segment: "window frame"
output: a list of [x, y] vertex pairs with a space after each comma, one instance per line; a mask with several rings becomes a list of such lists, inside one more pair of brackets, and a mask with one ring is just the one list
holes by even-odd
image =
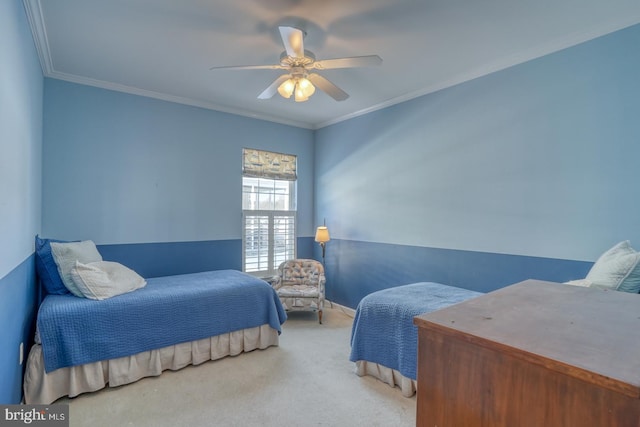
[[[261, 277], [267, 277], [277, 275], [277, 269], [280, 263], [286, 259], [297, 258], [297, 180], [284, 180], [267, 177], [242, 176], [242, 270], [249, 274]], [[277, 194], [276, 187], [276, 182], [284, 182], [288, 183], [288, 190], [287, 195], [289, 199], [289, 203], [286, 210], [282, 209], [272, 209], [245, 209], [245, 194], [256, 194], [259, 200], [260, 191], [253, 191], [250, 193], [245, 192], [246, 184], [246, 180], [263, 180], [272, 181], [274, 189], [273, 195]], [[248, 226], [250, 217], [261, 217], [266, 218], [268, 222], [266, 239], [267, 243], [267, 250], [266, 269], [261, 268], [261, 255], [259, 251], [256, 262], [248, 264], [247, 251], [249, 243], [248, 240]], [[292, 236], [289, 238], [285, 237], [285, 251], [284, 258], [279, 258], [277, 254], [276, 239], [276, 229], [275, 222], [278, 216], [291, 218], [293, 225]], [[247, 268], [256, 264], [258, 269]], [[289, 244], [293, 247], [293, 251], [287, 249]], [[260, 242], [259, 240], [257, 250], [260, 251]], [[260, 202], [254, 201], [254, 206]], [[258, 240], [263, 238], [258, 234]], [[260, 235], [259, 227], [257, 231]], [[259, 187], [260, 181], [257, 182]]]

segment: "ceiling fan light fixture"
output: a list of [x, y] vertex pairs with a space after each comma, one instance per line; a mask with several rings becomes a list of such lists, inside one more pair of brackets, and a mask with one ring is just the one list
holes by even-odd
[[303, 95], [307, 98], [314, 94], [315, 92], [315, 88], [313, 84], [305, 77], [303, 77], [298, 80], [298, 86], [302, 92]]
[[294, 98], [296, 102], [303, 102], [308, 100], [309, 96], [306, 95], [304, 90], [301, 87], [299, 82], [298, 81], [294, 94]]
[[316, 89], [314, 85], [303, 75], [293, 75], [283, 82], [277, 89], [278, 93], [283, 97], [288, 99], [293, 95], [296, 102], [303, 102], [308, 100], [310, 96], [314, 94]]
[[291, 78], [289, 78], [289, 79], [282, 83], [278, 88], [278, 92], [282, 97], [286, 98], [290, 98], [294, 91], [296, 84], [296, 82]]

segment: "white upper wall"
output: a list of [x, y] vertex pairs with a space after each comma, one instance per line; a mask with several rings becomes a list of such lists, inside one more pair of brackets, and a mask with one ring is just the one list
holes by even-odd
[[316, 216], [327, 220], [333, 238], [432, 247], [591, 261], [618, 241], [629, 239], [640, 249], [640, 200], [638, 196], [638, 160], [640, 156], [640, 55], [640, 24], [583, 44], [463, 84], [317, 131], [316, 144]]
[[40, 228], [41, 198], [42, 103], [43, 83], [42, 73], [22, 3], [16, 0], [0, 1], [0, 63], [2, 67], [0, 74], [0, 279], [6, 275], [33, 253], [34, 247], [34, 237]]
[[298, 155], [298, 235], [313, 236], [313, 131], [134, 95], [45, 78], [43, 173], [43, 236], [65, 239], [91, 239], [100, 244], [170, 242], [241, 239], [242, 148], [247, 147], [290, 153]]

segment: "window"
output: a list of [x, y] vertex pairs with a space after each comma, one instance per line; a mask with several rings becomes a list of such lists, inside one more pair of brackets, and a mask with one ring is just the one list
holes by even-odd
[[245, 272], [260, 275], [273, 275], [282, 261], [296, 257], [296, 156], [256, 150], [244, 149], [242, 198], [243, 207], [243, 268]]

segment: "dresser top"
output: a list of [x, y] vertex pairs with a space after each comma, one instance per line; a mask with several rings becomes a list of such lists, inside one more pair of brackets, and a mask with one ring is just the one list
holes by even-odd
[[640, 295], [533, 280], [527, 280], [434, 312], [415, 317], [413, 322], [419, 327], [438, 331], [442, 334], [461, 338], [489, 348], [495, 349], [546, 367], [640, 399]]

